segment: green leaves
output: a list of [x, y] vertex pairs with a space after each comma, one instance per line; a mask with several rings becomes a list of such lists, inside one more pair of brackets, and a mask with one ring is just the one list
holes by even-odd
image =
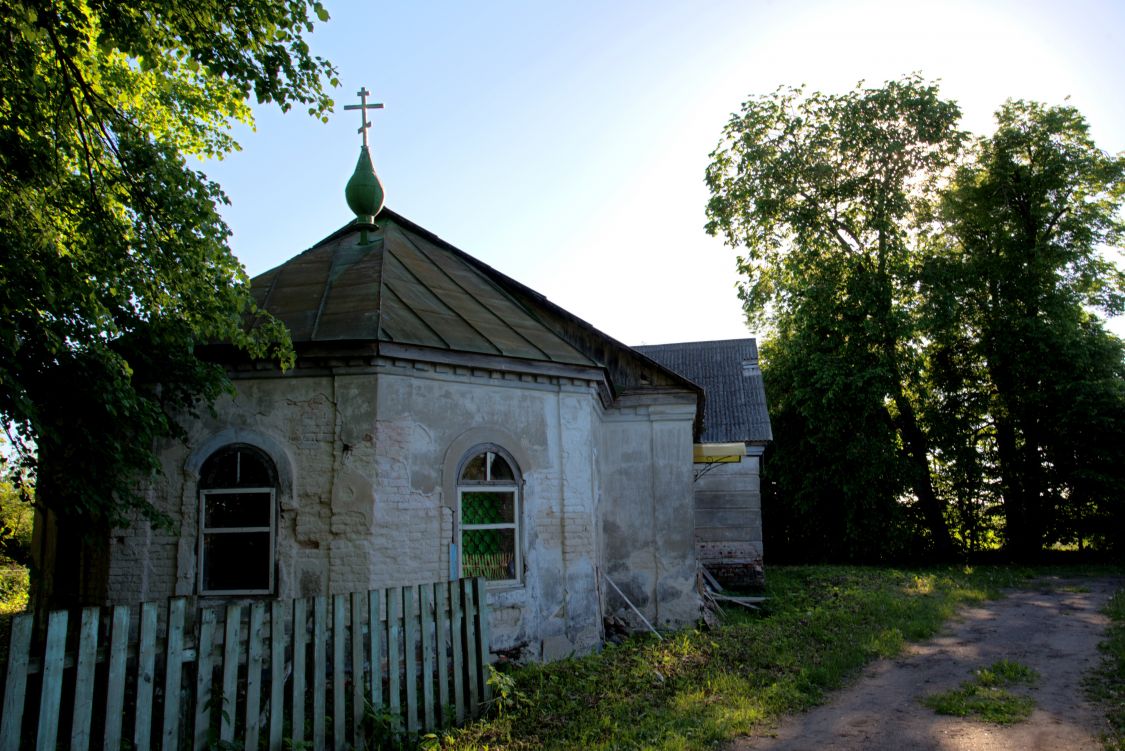
[[933, 191], [933, 179], [951, 164], [965, 135], [955, 128], [960, 112], [954, 103], [939, 99], [937, 87], [913, 75], [877, 89], [858, 89], [845, 95], [808, 94], [802, 89], [777, 89], [773, 94], [748, 100], [726, 126], [705, 177], [712, 194], [707, 210], [707, 231], [748, 252], [741, 266], [751, 275], [743, 289], [752, 323], [769, 324], [786, 313], [792, 298], [784, 293], [800, 286], [802, 278], [827, 256], [854, 257], [872, 270], [894, 271], [909, 236], [912, 202]]
[[230, 233], [214, 208], [226, 199], [217, 185], [186, 166], [185, 155], [220, 156], [238, 148], [229, 131], [235, 122], [252, 122], [247, 96], [286, 105], [299, 101], [320, 116], [332, 105], [324, 83], [336, 73], [329, 63], [312, 55], [301, 35], [328, 15], [320, 4], [298, 0], [266, 0], [206, 5], [184, 0], [140, 0], [126, 4], [101, 0], [48, 1], [33, 11], [20, 4], [0, 4], [0, 26], [6, 33], [0, 56], [0, 243], [5, 249], [0, 278], [0, 413], [24, 448], [25, 468], [41, 470], [39, 500], [66, 521], [94, 531], [129, 522], [135, 512], [154, 520], [160, 516], [136, 491], [136, 483], [157, 469], [152, 452], [157, 441], [177, 435], [176, 421], [229, 387], [222, 370], [195, 357], [201, 344], [226, 343], [255, 356], [293, 362], [285, 327], [255, 310], [243, 268], [226, 245]]
[[[1125, 428], [1122, 344], [1099, 327], [1090, 310], [1113, 314], [1125, 309], [1125, 274], [1118, 265], [1125, 161], [1098, 150], [1075, 109], [1014, 101], [1000, 107], [995, 135], [973, 142], [958, 128], [959, 108], [916, 74], [876, 87], [832, 95], [785, 88], [747, 101], [728, 123], [708, 169], [707, 230], [739, 249], [740, 293], [750, 325], [767, 334], [762, 356], [777, 440], [765, 462], [765, 527], [771, 548], [843, 559], [877, 560], [933, 546], [940, 552], [947, 520], [970, 551], [994, 545], [1000, 532], [1027, 556], [1052, 543], [1108, 543], [1107, 528], [1125, 540], [1115, 516], [1125, 479], [1104, 457], [1125, 466], [1110, 435]], [[1087, 439], [1095, 425], [1101, 449]]]
[[[932, 199], [938, 177], [952, 166], [965, 135], [957, 129], [958, 106], [940, 98], [936, 87], [916, 75], [839, 95], [785, 89], [749, 100], [728, 124], [705, 177], [711, 192], [707, 230], [745, 251], [738, 264], [746, 279], [739, 288], [750, 325], [770, 335], [766, 374], [774, 373], [774, 416], [789, 407], [794, 429], [801, 431], [790, 466], [781, 455], [781, 434], [771, 463], [780, 483], [772, 489], [803, 499], [795, 508], [808, 510], [791, 518], [793, 527], [825, 531], [814, 547], [821, 554], [881, 558], [879, 525], [908, 530], [917, 524], [916, 510], [926, 519], [912, 536], [929, 543], [943, 554], [948, 552], [948, 535], [928, 471], [927, 446], [909, 396], [917, 387], [917, 354], [910, 345], [915, 307], [913, 241], [920, 231], [915, 206]], [[910, 509], [905, 489], [912, 489], [918, 508]], [[872, 482], [857, 480], [872, 470]], [[845, 535], [829, 533], [844, 526]]]
[[[1107, 470], [1106, 459], [1121, 467], [1113, 432], [1125, 429], [1125, 385], [1121, 342], [1105, 332], [1088, 311], [1099, 308], [1110, 313], [1119, 311], [1125, 286], [1112, 259], [1123, 230], [1118, 212], [1125, 189], [1125, 160], [1102, 153], [1090, 139], [1085, 121], [1075, 109], [1010, 100], [997, 112], [997, 133], [975, 144], [971, 159], [960, 167], [940, 206], [941, 233], [935, 235], [921, 276], [933, 391], [938, 403], [934, 411], [947, 474], [967, 489], [976, 485], [978, 501], [1004, 511], [1006, 543], [1024, 556], [1034, 556], [1044, 544], [1110, 541], [1101, 531], [1120, 527], [1115, 521], [1125, 471]], [[948, 418], [954, 400], [971, 407], [953, 425]]]

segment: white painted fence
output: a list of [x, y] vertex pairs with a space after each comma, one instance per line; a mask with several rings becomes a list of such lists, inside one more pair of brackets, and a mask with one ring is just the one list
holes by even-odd
[[375, 719], [400, 718], [402, 730], [417, 732], [459, 723], [475, 716], [489, 697], [486, 670], [489, 648], [486, 580], [479, 578], [288, 601], [260, 601], [210, 607], [179, 598], [168, 601], [166, 618], [160, 619], [157, 604], [84, 609], [73, 618], [67, 611], [51, 612], [42, 642], [34, 640], [32, 615], [16, 615], [12, 622], [0, 725], [0, 751], [74, 749], [204, 749], [226, 741], [247, 749], [283, 749], [283, 739], [315, 749], [363, 748]]

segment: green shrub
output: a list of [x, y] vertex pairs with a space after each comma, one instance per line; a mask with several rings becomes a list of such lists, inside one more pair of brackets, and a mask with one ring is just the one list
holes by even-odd
[[22, 612], [27, 608], [29, 591], [29, 572], [26, 567], [17, 565], [0, 566], [0, 615], [7, 615]]

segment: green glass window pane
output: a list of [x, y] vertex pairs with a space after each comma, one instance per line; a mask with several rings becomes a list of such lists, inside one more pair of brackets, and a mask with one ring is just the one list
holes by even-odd
[[465, 530], [462, 535], [462, 576], [473, 577], [483, 576], [490, 580], [508, 580], [517, 578], [515, 567], [515, 529], [497, 529], [495, 530]]
[[515, 494], [511, 492], [490, 492], [463, 492], [461, 497], [462, 501], [462, 523], [467, 525], [484, 524], [504, 524], [515, 523]]

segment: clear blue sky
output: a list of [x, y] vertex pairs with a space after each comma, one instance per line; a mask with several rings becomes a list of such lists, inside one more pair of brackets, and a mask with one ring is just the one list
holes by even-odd
[[735, 252], [704, 233], [704, 170], [726, 120], [747, 96], [806, 82], [812, 89], [844, 91], [863, 79], [874, 84], [914, 71], [942, 82], [943, 93], [961, 103], [967, 128], [987, 133], [994, 109], [1009, 96], [1060, 104], [1065, 96], [1086, 115], [1099, 146], [1113, 153], [1125, 150], [1125, 2], [1118, 0], [1064, 2], [961, 2], [749, 0], [687, 3], [656, 0], [537, 2], [386, 2], [327, 0], [332, 19], [310, 35], [311, 47], [338, 65], [342, 86], [334, 92], [338, 109], [328, 124], [268, 107], [257, 108], [257, 130], [238, 132], [244, 150], [202, 168], [222, 185], [233, 203], [223, 213], [233, 232], [231, 246], [253, 276], [304, 250], [352, 218], [342, 196], [359, 150], [358, 113], [341, 110], [364, 85], [387, 107], [372, 115], [371, 147], [388, 206], [628, 344], [739, 337], [747, 334], [735, 292]]

